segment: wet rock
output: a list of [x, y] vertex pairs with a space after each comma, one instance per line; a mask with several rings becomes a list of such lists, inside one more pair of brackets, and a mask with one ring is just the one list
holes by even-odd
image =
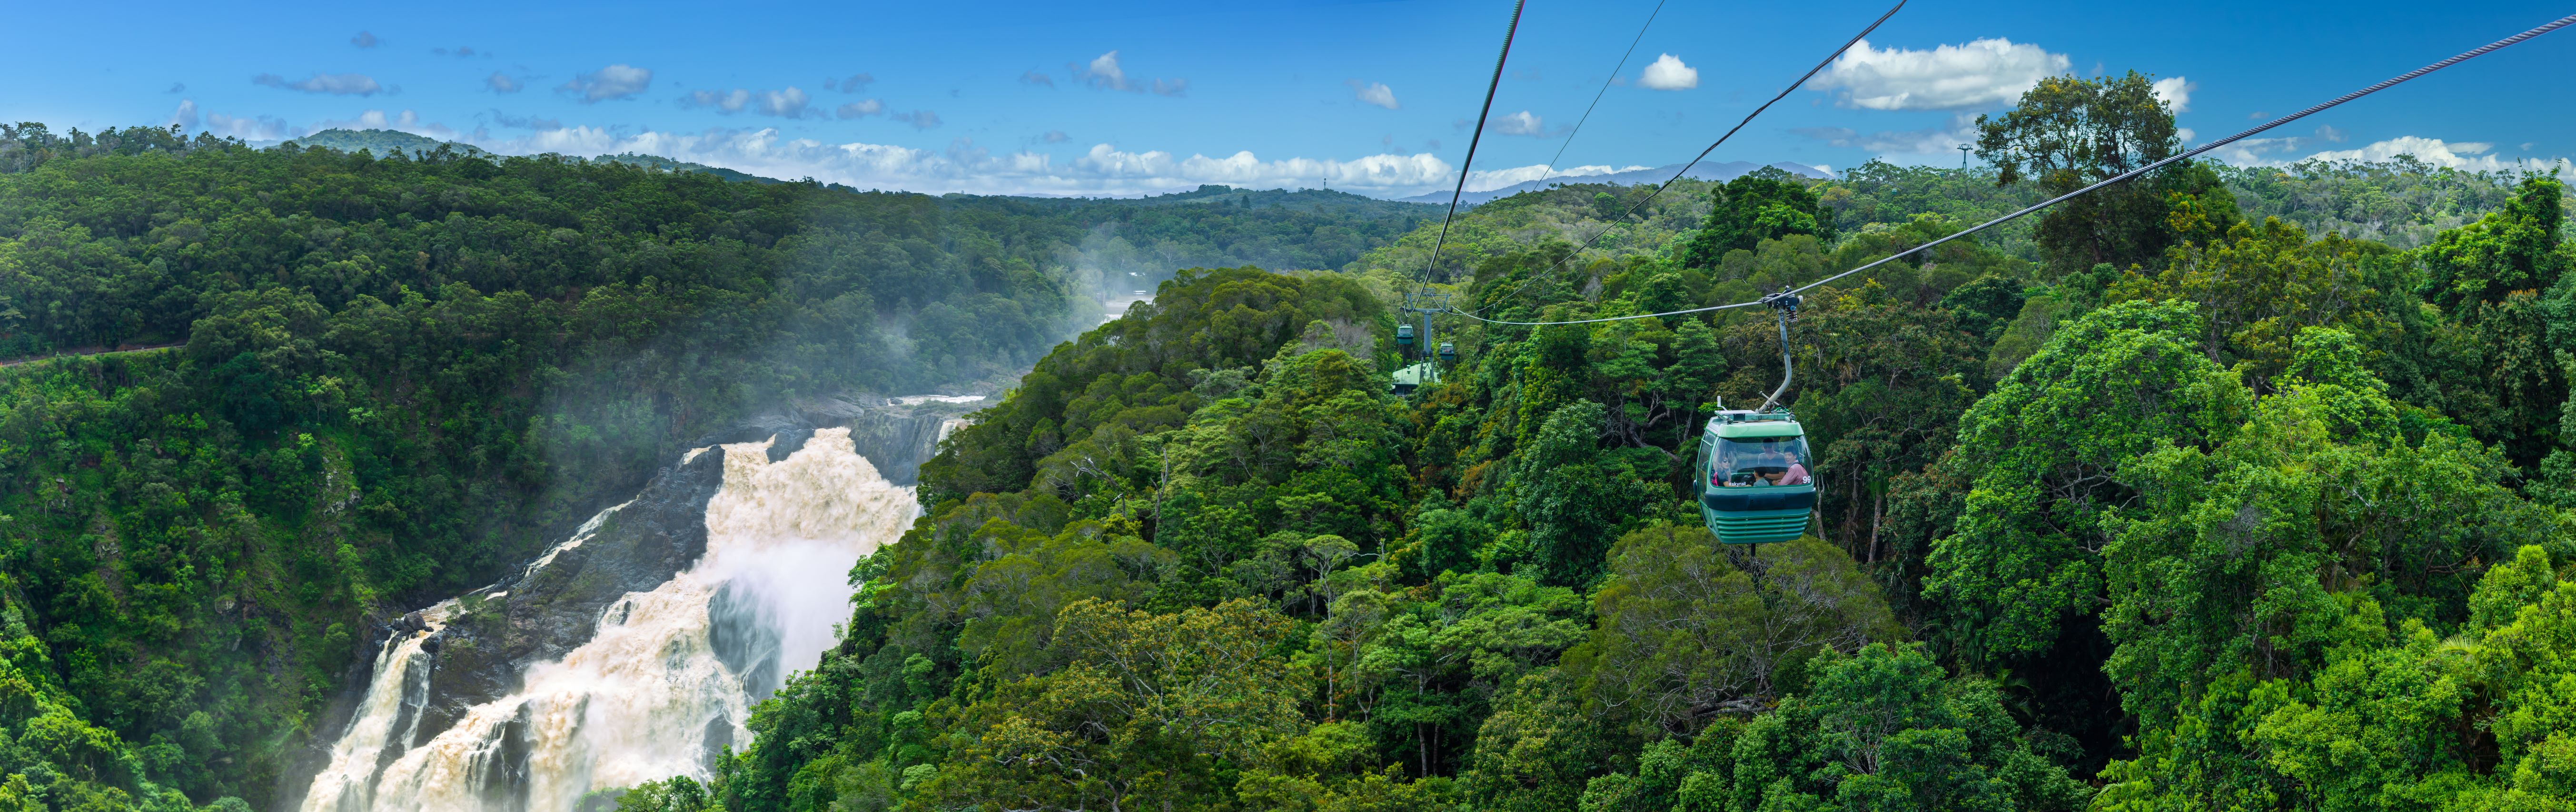
[[[560, 546], [515, 577], [460, 597], [458, 609], [422, 648], [432, 654], [428, 698], [414, 744], [426, 743], [475, 706], [515, 692], [528, 665], [557, 658], [591, 639], [603, 610], [630, 592], [650, 591], [692, 565], [704, 553], [707, 542], [705, 515], [707, 504], [721, 486], [724, 449], [716, 448], [660, 472], [633, 501], [610, 513], [578, 545]], [[419, 623], [416, 612], [404, 620]]]

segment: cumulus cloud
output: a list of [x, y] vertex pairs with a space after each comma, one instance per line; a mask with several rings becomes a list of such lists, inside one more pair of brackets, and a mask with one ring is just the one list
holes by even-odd
[[740, 112], [748, 107], [751, 101], [751, 91], [744, 89], [737, 89], [730, 91], [698, 90], [684, 96], [678, 101], [682, 108], [698, 108], [713, 107], [724, 113]]
[[206, 117], [206, 131], [220, 137], [238, 138], [247, 141], [274, 141], [303, 133], [293, 130], [286, 121], [272, 116], [236, 117], [220, 113], [209, 113]]
[[2195, 83], [2188, 82], [2184, 77], [2177, 76], [2156, 80], [2151, 87], [2157, 98], [2167, 104], [2173, 113], [2183, 113], [2188, 111], [2190, 95], [2197, 87]]
[[289, 81], [275, 74], [260, 74], [251, 79], [254, 84], [308, 93], [335, 95], [371, 96], [386, 91], [375, 79], [361, 74], [315, 74], [302, 81]]
[[1020, 82], [1024, 84], [1045, 86], [1051, 88], [1056, 87], [1052, 77], [1033, 69], [1024, 72], [1019, 78]]
[[1636, 82], [1637, 86], [1652, 90], [1676, 91], [1696, 88], [1699, 82], [1697, 69], [1687, 66], [1676, 56], [1666, 53], [1644, 68]]
[[918, 110], [909, 112], [893, 114], [890, 118], [910, 124], [917, 130], [926, 130], [941, 126], [944, 122], [934, 111], [924, 110]]
[[1525, 110], [1497, 117], [1488, 124], [1488, 128], [1499, 134], [1506, 135], [1525, 135], [1542, 138], [1545, 134], [1542, 118]]
[[849, 94], [855, 94], [863, 91], [867, 86], [875, 81], [872, 74], [861, 72], [839, 80], [826, 78], [823, 82], [823, 87], [827, 90], [836, 90]]
[[523, 83], [501, 71], [496, 71], [485, 79], [486, 88], [496, 93], [515, 93], [523, 89]]
[[183, 130], [195, 130], [198, 126], [201, 119], [193, 100], [183, 100], [172, 114], [165, 126], [177, 127]]
[[1390, 87], [1383, 83], [1364, 83], [1357, 79], [1349, 79], [1346, 83], [1353, 88], [1358, 101], [1392, 110], [1401, 108]]
[[[2321, 125], [2315, 129], [2315, 136], [2324, 141], [2338, 143], [2346, 141], [2348, 137], [2346, 131], [2327, 125]], [[2522, 148], [2527, 151], [2531, 145], [2525, 143]]]
[[808, 111], [807, 106], [810, 100], [807, 94], [799, 88], [791, 86], [782, 90], [774, 91], [763, 91], [756, 94], [757, 108], [760, 114], [788, 118], [804, 117]]
[[2071, 62], [2065, 55], [2049, 53], [2035, 45], [2014, 43], [2002, 38], [1988, 38], [1961, 45], [1942, 45], [1930, 51], [1874, 48], [1864, 39], [1832, 64], [1811, 86], [1821, 90], [1841, 89], [1837, 103], [1847, 107], [1880, 110], [1959, 109], [1988, 108], [2010, 104], [2044, 77], [2066, 72]]
[[1135, 90], [1128, 81], [1118, 61], [1118, 51], [1112, 50], [1092, 60], [1087, 65], [1076, 68], [1076, 75], [1086, 84], [1096, 89]]
[[2343, 140], [2344, 132], [2321, 126], [2316, 137], [2253, 138], [2233, 143], [2209, 154], [2229, 163], [2251, 166], [2281, 166], [2304, 161], [2386, 161], [2404, 155], [2434, 166], [2477, 172], [2527, 171], [2576, 178], [2576, 171], [2570, 171], [2568, 159], [2506, 158], [2493, 154], [2494, 144], [2486, 142], [2452, 142], [2437, 138], [2406, 136], [2374, 142], [2354, 149], [2311, 151], [2319, 143]]
[[599, 70], [581, 74], [555, 89], [574, 97], [585, 104], [601, 101], [632, 98], [649, 88], [653, 75], [652, 70], [621, 64], [611, 64]]
[[367, 31], [362, 30], [349, 40], [351, 44], [363, 49], [376, 47], [380, 42], [379, 38]]
[[[1186, 95], [1188, 79], [1156, 79], [1148, 82], [1133, 80], [1127, 75], [1120, 63], [1118, 51], [1112, 50], [1084, 64], [1067, 64], [1075, 79], [1083, 84], [1096, 89], [1142, 92], [1149, 90], [1159, 95], [1172, 96]], [[1033, 71], [1023, 77], [1023, 81], [1032, 81], [1027, 76], [1036, 75]], [[1052, 85], [1051, 80], [1043, 80], [1047, 84]]]
[[1473, 192], [1490, 191], [1533, 180], [1548, 179], [1568, 179], [1652, 168], [1641, 164], [1619, 167], [1607, 165], [1585, 165], [1557, 169], [1544, 164], [1490, 170], [1475, 170], [1468, 173], [1464, 190]]
[[835, 114], [840, 119], [853, 119], [882, 113], [884, 108], [882, 101], [877, 99], [868, 99], [860, 101], [842, 104], [836, 109]]
[[749, 111], [764, 115], [786, 118], [821, 117], [820, 111], [809, 109], [811, 97], [799, 88], [791, 86], [782, 90], [752, 90], [746, 89], [694, 91], [680, 98], [678, 103], [685, 108], [715, 108], [721, 113], [728, 114]]
[[2413, 136], [2402, 137], [2380, 141], [2354, 149], [2321, 151], [2307, 156], [2307, 160], [2337, 161], [2342, 160], [2385, 161], [2400, 155], [2410, 155], [2429, 164], [2463, 170], [2494, 172], [2517, 168], [2520, 162], [2508, 161], [2490, 153], [2495, 145], [2485, 142], [2447, 142], [2442, 139]]

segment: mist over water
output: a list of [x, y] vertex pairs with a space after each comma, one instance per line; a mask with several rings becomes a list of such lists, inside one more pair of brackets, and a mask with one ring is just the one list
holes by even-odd
[[[452, 600], [420, 613], [426, 629], [398, 633], [387, 641], [356, 712], [305, 797], [302, 812], [570, 812], [584, 793], [679, 775], [705, 778], [713, 754], [748, 741], [748, 707], [777, 689], [787, 674], [813, 667], [848, 613], [846, 574], [859, 557], [898, 538], [917, 513], [912, 488], [892, 485], [855, 449], [847, 428], [819, 429], [801, 449], [773, 463], [766, 452], [775, 440], [725, 445], [722, 486], [707, 504], [707, 552], [695, 565], [649, 592], [629, 593], [600, 612], [592, 638], [555, 661], [530, 665], [517, 692], [478, 706], [425, 742], [417, 741], [419, 712], [427, 702], [429, 660], [422, 642], [465, 609]], [[579, 544], [619, 507], [609, 509], [548, 555]]]

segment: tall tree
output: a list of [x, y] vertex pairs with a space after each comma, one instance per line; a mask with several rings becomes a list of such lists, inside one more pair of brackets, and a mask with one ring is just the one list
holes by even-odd
[[[2069, 75], [2044, 79], [2023, 95], [2017, 107], [1999, 117], [1979, 116], [1978, 157], [1997, 166], [1997, 185], [2031, 182], [2053, 197], [2173, 156], [2182, 147], [2170, 108], [2158, 95], [2148, 77], [2133, 71], [2122, 76], [2088, 80]], [[2144, 177], [2065, 202], [2046, 214], [2037, 229], [2037, 240], [2060, 274], [2107, 262], [2117, 267], [2156, 264], [2177, 236], [2166, 218], [2180, 198], [2208, 200], [2215, 231], [2222, 234], [2238, 215], [2232, 198], [2211, 171], [2184, 161]]]
[[1690, 239], [1682, 258], [1685, 265], [1699, 267], [1713, 264], [1731, 250], [1753, 251], [1763, 240], [1804, 234], [1830, 241], [1834, 234], [1833, 213], [1820, 202], [1807, 182], [1774, 167], [1763, 167], [1710, 190], [1711, 212], [1701, 230]]

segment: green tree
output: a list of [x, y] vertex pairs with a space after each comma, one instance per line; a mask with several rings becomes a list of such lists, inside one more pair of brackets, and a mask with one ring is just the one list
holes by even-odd
[[2095, 612], [2104, 593], [2100, 553], [2121, 523], [2139, 516], [2120, 470], [2148, 452], [2176, 445], [2214, 445], [2233, 433], [2250, 403], [2243, 386], [2194, 347], [2199, 321], [2188, 304], [2125, 303], [2093, 312], [2058, 330], [2050, 342], [1962, 416], [1958, 447], [1942, 464], [1972, 485], [1955, 533], [1933, 542], [1924, 590], [1951, 614], [1944, 635], [1969, 662], [1991, 662], [2046, 651], [2067, 624]]
[[[2171, 109], [2156, 94], [2149, 78], [2133, 71], [2124, 75], [2090, 80], [2069, 76], [2046, 78], [2024, 93], [2016, 108], [1999, 117], [1979, 116], [1978, 156], [1997, 167], [1997, 185], [2031, 182], [2050, 198], [2170, 157], [2181, 148]], [[2209, 169], [2185, 162], [2138, 179], [2059, 204], [2036, 227], [2036, 240], [2060, 274], [2106, 262], [2118, 267], [2156, 263], [2177, 237], [2167, 220], [2177, 198], [2198, 198], [2218, 217], [2209, 226], [2222, 234], [2237, 215], [2233, 200]]]
[[1708, 194], [1712, 207], [1706, 222], [1687, 244], [1680, 259], [1687, 266], [1707, 266], [1734, 250], [1753, 250], [1764, 240], [1806, 234], [1829, 242], [1835, 234], [1833, 213], [1819, 202], [1809, 183], [1776, 168], [1764, 167], [1712, 188]]

